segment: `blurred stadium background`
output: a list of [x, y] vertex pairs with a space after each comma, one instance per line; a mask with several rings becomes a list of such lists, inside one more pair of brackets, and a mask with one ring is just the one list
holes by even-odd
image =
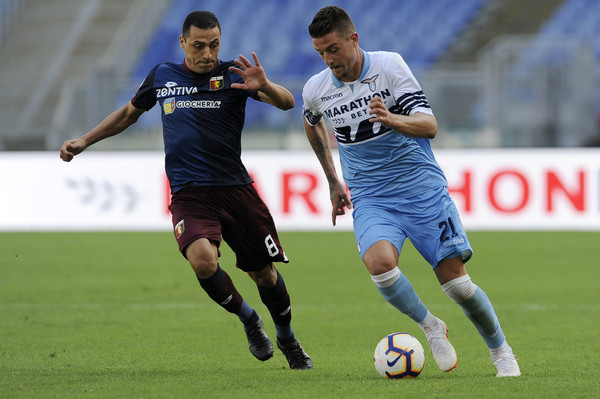
[[[134, 0], [0, 0], [0, 151], [58, 150], [63, 140], [81, 135], [131, 98], [148, 71], [158, 62], [184, 60], [178, 41], [182, 21], [190, 11], [201, 9], [213, 10], [222, 23], [221, 59], [232, 59], [256, 50], [270, 78], [292, 89], [298, 106], [286, 114], [249, 100], [244, 146], [248, 149], [308, 149], [302, 128], [301, 89], [307, 78], [325, 66], [312, 47], [307, 27], [318, 8], [332, 3], [344, 7], [354, 19], [363, 50], [392, 50], [402, 54], [418, 77], [439, 120], [440, 133], [433, 145], [446, 148], [531, 147], [576, 147], [600, 145], [600, 1], [594, 0], [381, 0], [373, 4], [360, 0], [335, 1], [237, 0]], [[162, 150], [159, 109], [155, 107], [125, 134], [97, 144], [94, 149]]]

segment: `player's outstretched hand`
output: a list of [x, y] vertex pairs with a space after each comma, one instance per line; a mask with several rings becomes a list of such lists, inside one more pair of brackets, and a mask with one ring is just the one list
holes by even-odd
[[254, 60], [254, 65], [245, 57], [243, 55], [239, 55], [239, 59], [233, 60], [238, 67], [229, 67], [229, 70], [239, 75], [244, 79], [244, 83], [232, 83], [231, 88], [250, 90], [251, 91], [260, 89], [266, 86], [268, 82], [266, 75], [255, 52], [252, 52], [252, 56]]
[[76, 155], [82, 152], [86, 148], [83, 144], [80, 139], [75, 139], [73, 140], [66, 140], [63, 144], [60, 151], [60, 158], [66, 162], [70, 162], [74, 157]]

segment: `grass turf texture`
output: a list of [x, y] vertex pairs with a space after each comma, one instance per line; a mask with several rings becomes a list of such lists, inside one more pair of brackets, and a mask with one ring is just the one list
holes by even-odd
[[[436, 368], [425, 339], [417, 325], [385, 303], [370, 280], [356, 252], [351, 233], [281, 233], [281, 238], [291, 263], [279, 265], [293, 300], [293, 329], [315, 364], [313, 371], [290, 371], [282, 354], [276, 349], [275, 358], [263, 363], [251, 357], [240, 321], [210, 301], [200, 288], [186, 261], [179, 255], [171, 233], [0, 233], [0, 398], [371, 398], [400, 397], [455, 398], [598, 397], [599, 344], [598, 335], [600, 302], [597, 249], [600, 233], [548, 232], [479, 232], [469, 234], [476, 254], [468, 265], [471, 276], [487, 293], [494, 304], [509, 341], [520, 358], [522, 378], [497, 378], [485, 344], [457, 305], [443, 294], [431, 270], [407, 242], [399, 264], [431, 311], [445, 320], [460, 358], [457, 369], [447, 374]], [[385, 334], [400, 331], [412, 333], [425, 345], [427, 360], [422, 374], [415, 380], [382, 380], [375, 370], [371, 360], [376, 344]], [[275, 332], [269, 315], [250, 279], [234, 267], [234, 258], [225, 245], [221, 262], [246, 300], [263, 316], [267, 332], [273, 340]]]

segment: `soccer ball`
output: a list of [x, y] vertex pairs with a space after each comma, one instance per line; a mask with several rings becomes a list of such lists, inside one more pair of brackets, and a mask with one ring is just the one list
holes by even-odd
[[374, 356], [374, 364], [376, 369], [383, 378], [390, 379], [415, 378], [420, 374], [423, 369], [425, 362], [425, 353], [422, 345], [415, 337], [407, 333], [397, 332], [385, 336], [378, 344], [375, 349]]

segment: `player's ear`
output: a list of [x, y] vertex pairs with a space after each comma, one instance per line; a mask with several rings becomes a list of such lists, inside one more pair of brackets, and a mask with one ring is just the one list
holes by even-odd
[[185, 46], [184, 48], [185, 42], [185, 38], [181, 35], [179, 36], [180, 42], [180, 47], [185, 50]]

